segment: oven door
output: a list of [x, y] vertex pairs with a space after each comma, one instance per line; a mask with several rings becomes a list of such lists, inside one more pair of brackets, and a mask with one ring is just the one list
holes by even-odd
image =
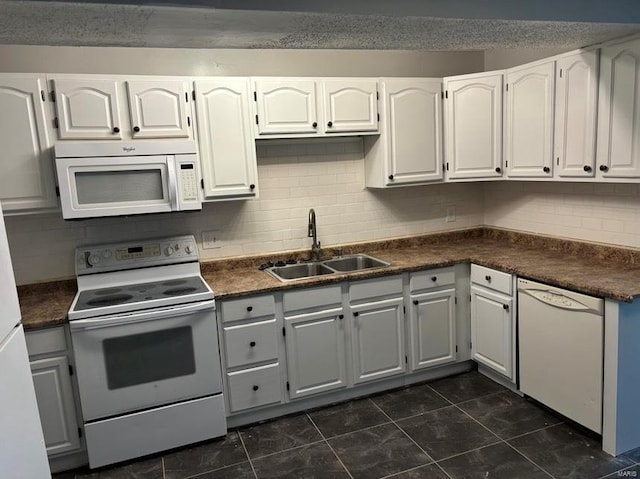
[[106, 157], [102, 158], [56, 158], [56, 166], [59, 184], [62, 212], [65, 219], [167, 212], [177, 209], [177, 189], [175, 169], [175, 159], [172, 155], [159, 156]]
[[82, 408], [85, 422], [133, 411], [138, 411], [222, 392], [221, 371], [214, 301], [206, 301], [192, 304], [100, 318], [77, 320], [70, 322]]

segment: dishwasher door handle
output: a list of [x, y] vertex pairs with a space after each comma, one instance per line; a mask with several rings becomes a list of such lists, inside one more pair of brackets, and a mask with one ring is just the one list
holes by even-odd
[[600, 314], [600, 311], [592, 308], [574, 299], [550, 289], [519, 289], [517, 292], [528, 295], [537, 300], [543, 303], [560, 309], [576, 311], [592, 312], [596, 314]]

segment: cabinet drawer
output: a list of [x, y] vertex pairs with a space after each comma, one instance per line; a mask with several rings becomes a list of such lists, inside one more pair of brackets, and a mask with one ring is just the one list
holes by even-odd
[[60, 326], [61, 327], [50, 328], [26, 332], [25, 336], [29, 357], [44, 354], [49, 354], [59, 352], [66, 352], [67, 348], [66, 336], [65, 334], [64, 327]]
[[246, 409], [279, 402], [281, 401], [281, 389], [280, 370], [279, 363], [268, 365], [235, 372], [227, 373], [227, 377], [229, 398], [230, 411], [235, 412]]
[[221, 305], [222, 321], [227, 322], [241, 320], [245, 320], [267, 316], [271, 316], [275, 315], [275, 303], [273, 295], [267, 295], [263, 296], [255, 296], [233, 300], [223, 301]]
[[393, 277], [372, 279], [372, 280], [359, 281], [351, 284], [349, 288], [349, 298], [351, 302], [373, 298], [378, 298], [388, 296], [396, 296], [402, 294], [402, 276], [395, 276]]
[[283, 298], [283, 306], [285, 312], [322, 308], [329, 308], [335, 305], [340, 305], [342, 301], [341, 285], [337, 285], [327, 287], [297, 290], [284, 293]]
[[269, 320], [235, 326], [228, 326], [223, 329], [225, 348], [226, 364], [228, 368], [236, 367], [269, 360], [275, 360], [278, 356], [278, 339], [276, 327], [276, 318]]
[[410, 277], [410, 291], [414, 292], [415, 291], [430, 289], [445, 286], [449, 286], [455, 284], [455, 275], [454, 268], [441, 268], [414, 273], [412, 273]]
[[496, 290], [508, 295], [512, 295], [512, 274], [502, 272], [473, 264], [471, 266], [471, 283], [483, 286], [490, 289]]

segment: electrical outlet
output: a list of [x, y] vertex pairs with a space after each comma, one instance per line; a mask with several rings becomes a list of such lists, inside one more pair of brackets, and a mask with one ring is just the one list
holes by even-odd
[[446, 209], [446, 214], [445, 221], [448, 222], [455, 222], [456, 220], [456, 213], [455, 206], [448, 206]]
[[207, 231], [202, 231], [202, 249], [216, 249], [222, 247], [222, 242], [219, 236], [219, 231], [215, 230], [211, 230]]

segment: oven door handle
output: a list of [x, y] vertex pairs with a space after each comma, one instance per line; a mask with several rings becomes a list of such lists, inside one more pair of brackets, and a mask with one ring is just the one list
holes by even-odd
[[81, 319], [69, 321], [71, 331], [99, 329], [148, 321], [160, 320], [205, 310], [215, 310], [215, 300], [208, 300], [186, 305], [183, 305], [148, 311], [139, 312], [108, 316], [97, 319]]

